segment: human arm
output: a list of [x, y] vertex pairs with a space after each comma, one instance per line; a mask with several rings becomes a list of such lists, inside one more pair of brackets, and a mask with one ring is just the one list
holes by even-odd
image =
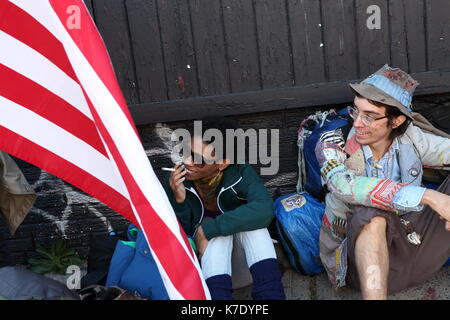
[[208, 240], [217, 236], [225, 236], [238, 233], [239, 232], [255, 230], [269, 226], [274, 216], [273, 209], [273, 201], [271, 196], [252, 167], [247, 164], [242, 171], [241, 175], [242, 179], [231, 189], [223, 192], [234, 192], [233, 189], [240, 195], [238, 196], [247, 200], [245, 202], [231, 210], [226, 210], [221, 214], [214, 219], [209, 219], [202, 222], [202, 228], [205, 236]]
[[174, 198], [177, 203], [183, 203], [186, 197], [186, 190], [184, 185], [183, 182], [185, 179], [186, 170], [184, 166], [185, 165], [177, 165], [174, 167], [175, 171], [171, 172], [170, 176], [169, 177], [169, 186], [173, 194]]
[[[180, 223], [187, 235], [193, 234], [194, 230], [194, 226], [192, 210], [185, 200], [186, 198], [186, 191], [184, 186], [182, 177], [177, 177], [181, 172], [180, 167], [175, 166], [176, 171], [166, 175], [162, 183], [164, 189], [174, 211]], [[184, 197], [180, 198], [180, 193]], [[178, 196], [176, 193], [178, 189]]]
[[426, 189], [421, 202], [424, 205], [430, 206], [433, 210], [439, 214], [441, 218], [446, 220], [446, 227], [447, 231], [450, 231], [450, 196], [432, 189]]
[[363, 151], [354, 139], [347, 141], [348, 147], [352, 154], [351, 158], [347, 160], [347, 155], [344, 149], [345, 145], [343, 137], [338, 129], [333, 132], [328, 132], [323, 134], [316, 145], [316, 157], [319, 163], [321, 173], [322, 183], [327, 186], [328, 190], [332, 193], [334, 197], [346, 203], [370, 207], [374, 207], [388, 211], [419, 211], [423, 207], [419, 204], [425, 189], [420, 187], [407, 185], [388, 179], [381, 179], [363, 176], [365, 173], [365, 167]]
[[441, 169], [450, 170], [450, 139], [425, 132], [416, 126], [409, 126], [404, 136], [408, 138], [415, 147], [425, 167], [437, 168]]
[[[422, 160], [424, 167], [450, 170], [450, 139], [430, 133], [426, 132], [415, 126], [410, 126], [405, 134], [413, 143]], [[420, 204], [430, 206], [433, 210], [439, 214], [441, 219], [446, 219], [446, 230], [450, 232], [450, 196], [435, 190], [427, 189], [424, 193]]]
[[205, 235], [203, 231], [202, 226], [199, 226], [196, 233], [195, 238], [198, 254], [198, 258], [201, 259], [205, 251], [208, 244], [208, 240]]

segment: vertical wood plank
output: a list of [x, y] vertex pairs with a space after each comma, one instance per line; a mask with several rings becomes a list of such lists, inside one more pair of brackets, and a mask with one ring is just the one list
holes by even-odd
[[292, 86], [294, 80], [291, 60], [291, 56], [288, 33], [287, 17], [286, 8], [283, 1], [263, 0], [257, 0], [254, 4], [255, 8], [260, 59], [263, 89], [285, 87]]
[[409, 65], [409, 71], [412, 73], [427, 71], [426, 60], [426, 36], [425, 23], [424, 0], [403, 0], [406, 34]]
[[155, 0], [128, 0], [126, 3], [133, 50], [136, 68], [136, 76], [138, 83], [139, 95], [142, 103], [147, 102], [167, 100], [167, 92], [164, 65], [159, 27]]
[[192, 33], [188, 2], [183, 0], [157, 0], [160, 23], [167, 82], [168, 95], [169, 99], [173, 99], [191, 97], [199, 95], [197, 75], [197, 68], [192, 37]]
[[450, 54], [450, 2], [447, 0], [426, 0], [426, 15], [427, 21], [426, 21], [428, 53], [428, 66], [429, 70], [448, 69]]
[[295, 85], [299, 85], [317, 82], [322, 82], [326, 80], [325, 74], [321, 18], [320, 5], [320, 1], [316, 0], [288, 0], [288, 6], [292, 48], [293, 58], [293, 64], [295, 75]]
[[354, 4], [352, 0], [322, 0], [322, 15], [324, 31], [324, 42], [326, 61], [326, 69], [329, 81], [353, 79], [359, 78], [358, 69], [358, 57], [355, 33], [355, 19]]
[[258, 50], [257, 44], [255, 19], [252, 2], [247, 0], [222, 0], [226, 41], [228, 52], [228, 63], [230, 72], [231, 92], [241, 92], [261, 89], [260, 82], [260, 76]]
[[405, 22], [405, 9], [402, 1], [394, 0], [389, 0], [388, 3], [390, 30], [391, 35], [390, 40], [391, 64], [392, 67], [397, 67], [409, 73], [409, 63], [407, 45], [406, 31]]
[[92, 4], [92, 0], [83, 0], [93, 20], [95, 19], [93, 18], [95, 18]]
[[139, 99], [137, 90], [133, 56], [131, 49], [127, 17], [123, 0], [95, 0], [93, 4], [96, 17], [96, 24], [104, 40], [113, 64], [118, 81], [128, 104], [135, 104], [139, 103]]
[[[385, 64], [390, 62], [390, 50], [388, 13], [387, 2], [384, 0], [355, 0], [356, 14], [356, 20], [357, 38], [359, 57], [359, 64], [360, 76], [364, 78], [376, 71]], [[372, 5], [376, 5], [380, 10], [380, 16], [381, 20], [380, 29], [369, 29], [367, 22], [374, 13], [368, 14], [367, 9]]]
[[221, 2], [208, 0], [190, 0], [189, 2], [193, 33], [197, 63], [200, 95], [205, 95], [224, 94], [230, 92], [229, 73], [227, 61], [223, 25]]

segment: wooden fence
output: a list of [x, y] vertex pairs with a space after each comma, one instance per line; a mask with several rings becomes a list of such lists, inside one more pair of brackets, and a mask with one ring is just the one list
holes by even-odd
[[[144, 124], [161, 121], [184, 120], [210, 113], [227, 115], [286, 109], [307, 106], [347, 102], [351, 97], [347, 85], [348, 81], [363, 78], [387, 63], [412, 73], [422, 83], [417, 94], [450, 92], [450, 1], [446, 0], [85, 0], [88, 7], [107, 45], [121, 87], [137, 124]], [[378, 17], [380, 18], [379, 29], [369, 29], [368, 24]], [[370, 11], [374, 4], [379, 11]]]

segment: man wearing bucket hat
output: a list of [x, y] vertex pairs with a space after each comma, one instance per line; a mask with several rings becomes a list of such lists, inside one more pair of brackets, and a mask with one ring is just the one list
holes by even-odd
[[364, 299], [386, 299], [387, 295], [427, 281], [442, 267], [450, 255], [450, 175], [446, 178], [436, 191], [422, 187], [423, 168], [429, 167], [450, 170], [450, 139], [427, 132], [414, 125], [411, 104], [413, 93], [418, 84], [411, 76], [402, 70], [386, 65], [360, 83], [349, 85], [355, 94], [353, 106], [348, 107], [350, 115], [353, 119], [353, 126], [346, 138], [340, 129], [323, 133], [316, 147], [316, 155], [321, 167], [322, 183], [327, 186], [326, 207], [320, 237], [320, 255], [331, 282], [338, 287], [348, 284], [360, 290]]

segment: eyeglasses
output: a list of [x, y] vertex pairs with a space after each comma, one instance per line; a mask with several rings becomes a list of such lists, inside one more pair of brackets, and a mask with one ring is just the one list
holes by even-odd
[[374, 122], [388, 117], [388, 115], [378, 118], [373, 118], [370, 116], [362, 114], [354, 107], [352, 106], [348, 106], [348, 111], [351, 118], [356, 121], [359, 115], [361, 118], [362, 123], [366, 126], [370, 126]]

